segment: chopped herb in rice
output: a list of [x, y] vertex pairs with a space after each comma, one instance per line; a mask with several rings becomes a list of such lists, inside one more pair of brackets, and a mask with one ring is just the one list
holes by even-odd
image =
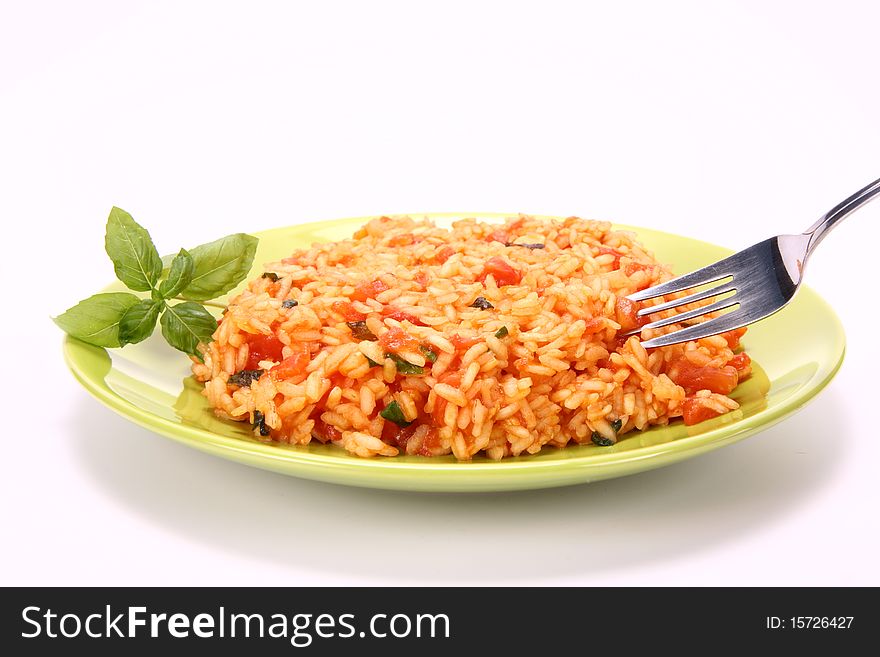
[[230, 376], [227, 383], [244, 387], [250, 386], [252, 382], [257, 380], [263, 375], [264, 371], [260, 369], [245, 369], [247, 370], [242, 370]]
[[397, 401], [392, 401], [380, 412], [380, 416], [387, 420], [391, 421], [401, 427], [406, 427], [410, 425], [410, 422], [406, 421], [405, 416]]
[[351, 331], [353, 337], [359, 340], [377, 341], [377, 337], [369, 329], [364, 321], [357, 321], [353, 322], [347, 322], [347, 325]]
[[485, 297], [478, 296], [471, 305], [471, 307], [480, 309], [485, 310], [495, 308]]

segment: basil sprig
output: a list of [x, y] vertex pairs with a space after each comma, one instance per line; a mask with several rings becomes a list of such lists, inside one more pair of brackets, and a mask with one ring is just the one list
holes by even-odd
[[199, 358], [198, 344], [210, 342], [217, 325], [216, 320], [200, 302], [206, 302], [229, 291], [245, 278], [253, 262], [258, 239], [247, 234], [237, 233], [187, 250], [182, 249], [171, 259], [167, 269], [163, 269], [163, 262], [147, 230], [138, 224], [129, 213], [114, 206], [108, 218], [105, 236], [105, 249], [113, 264], [117, 278], [130, 289], [137, 292], [151, 292], [148, 299], [126, 292], [100, 293], [83, 300], [54, 319], [55, 323], [71, 336], [100, 347], [121, 347], [143, 341], [152, 334], [158, 320], [163, 337], [172, 347]]

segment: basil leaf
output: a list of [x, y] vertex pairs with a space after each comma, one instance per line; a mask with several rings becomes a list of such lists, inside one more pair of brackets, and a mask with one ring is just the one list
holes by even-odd
[[103, 347], [122, 347], [119, 338], [119, 324], [126, 312], [141, 301], [135, 295], [128, 293], [100, 293], [84, 300], [52, 320], [64, 331], [71, 336], [93, 345]]
[[160, 321], [162, 334], [171, 346], [190, 355], [201, 357], [196, 348], [200, 342], [209, 342], [217, 326], [217, 320], [200, 304], [188, 301], [171, 306], [167, 306], [161, 317]]
[[386, 353], [386, 357], [390, 358], [394, 361], [397, 371], [402, 374], [409, 374], [420, 375], [424, 374], [424, 369], [420, 366], [414, 365], [392, 353]]
[[130, 214], [119, 208], [113, 207], [108, 218], [105, 235], [105, 250], [113, 262], [116, 275], [126, 286], [133, 290], [140, 291], [150, 291], [160, 277], [163, 268], [161, 259], [146, 229], [135, 222]]
[[159, 285], [159, 292], [163, 298], [168, 299], [177, 295], [185, 288], [189, 285], [193, 277], [194, 269], [194, 262], [192, 256], [184, 249], [180, 249], [179, 253], [173, 258], [167, 278]]
[[155, 327], [160, 312], [164, 306], [164, 302], [144, 299], [128, 309], [122, 317], [119, 324], [119, 338], [120, 346], [141, 342], [151, 335]]
[[391, 421], [401, 427], [406, 427], [412, 423], [407, 421], [397, 401], [392, 401], [380, 412], [380, 416], [387, 420]]
[[237, 233], [206, 244], [195, 247], [189, 251], [194, 263], [194, 270], [192, 280], [180, 293], [183, 298], [198, 301], [212, 299], [229, 291], [245, 278], [251, 269], [258, 241], [255, 237], [242, 233]]
[[163, 266], [162, 275], [165, 276], [169, 273], [172, 261], [176, 256], [176, 254], [168, 254], [161, 257], [162, 264]]
[[436, 362], [438, 357], [436, 352], [427, 347], [420, 345], [420, 350], [423, 355], [427, 361], [432, 363]]
[[495, 333], [495, 337], [500, 339], [508, 335], [509, 331], [507, 327], [503, 326]]
[[591, 441], [598, 446], [611, 446], [615, 444], [615, 441], [605, 437], [597, 431], [593, 431], [591, 435]]

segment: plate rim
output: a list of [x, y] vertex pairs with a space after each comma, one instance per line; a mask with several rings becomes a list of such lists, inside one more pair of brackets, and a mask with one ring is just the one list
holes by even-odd
[[[570, 485], [633, 474], [683, 460], [740, 440], [769, 428], [802, 408], [826, 388], [842, 366], [846, 350], [845, 330], [833, 308], [815, 291], [805, 285], [798, 291], [823, 307], [824, 314], [836, 328], [829, 350], [833, 363], [823, 374], [814, 373], [808, 382], [778, 404], [761, 410], [747, 418], [693, 435], [658, 444], [638, 447], [626, 451], [575, 456], [543, 461], [519, 456], [498, 461], [434, 462], [397, 461], [393, 458], [358, 458], [345, 453], [334, 455], [311, 453], [268, 443], [250, 442], [170, 420], [143, 408], [113, 391], [102, 377], [98, 380], [90, 374], [80, 351], [92, 352], [100, 359], [100, 351], [110, 361], [108, 351], [68, 336], [63, 337], [62, 349], [66, 365], [83, 388], [105, 406], [139, 426], [186, 445], [223, 458], [292, 476], [341, 484], [383, 489], [434, 492], [470, 492], [516, 490]], [[331, 224], [362, 222], [383, 215], [371, 215], [300, 223], [253, 232], [260, 239], [267, 233], [296, 229], [306, 231]], [[651, 228], [610, 222], [615, 229], [648, 232], [673, 240], [680, 239], [732, 253], [731, 249], [697, 239]], [[474, 217], [480, 219], [496, 219], [514, 216], [518, 213], [487, 213], [431, 212], [387, 215], [436, 218]], [[566, 471], [557, 482], [540, 479], [546, 472], [561, 468]], [[371, 477], [388, 477], [383, 481], [374, 481]], [[536, 215], [528, 216], [560, 218], [553, 215]], [[429, 473], [433, 476], [422, 479], [418, 477]]]

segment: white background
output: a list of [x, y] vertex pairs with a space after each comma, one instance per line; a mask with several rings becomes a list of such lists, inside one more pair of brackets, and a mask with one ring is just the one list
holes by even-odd
[[91, 399], [63, 366], [60, 331], [48, 319], [113, 280], [102, 242], [107, 213], [114, 203], [135, 214], [165, 253], [231, 233], [347, 216], [424, 211], [488, 211], [575, 214], [667, 230], [738, 248], [780, 232], [801, 232], [821, 213], [880, 174], [877, 3], [771, 2], [442, 2], [438, 3], [0, 2], [0, 212], [3, 250], [4, 428], [0, 482], [1, 584], [223, 584], [878, 585], [880, 454], [876, 425], [878, 347], [869, 309], [875, 306], [880, 202], [856, 214], [821, 245], [806, 278], [836, 309], [848, 332], [848, 359], [834, 381], [807, 409], [756, 437], [679, 465], [619, 480], [564, 489], [478, 496], [428, 495], [362, 490], [287, 478], [204, 455], [138, 428]]

